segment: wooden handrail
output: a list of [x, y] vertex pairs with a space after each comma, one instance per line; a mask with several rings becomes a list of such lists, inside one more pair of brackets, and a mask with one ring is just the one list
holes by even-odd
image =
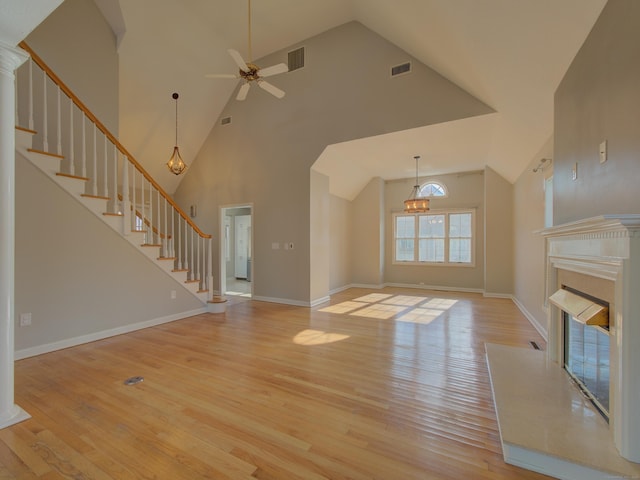
[[98, 128], [134, 166], [174, 208], [196, 232], [201, 237], [211, 239], [212, 235], [203, 233], [199, 228], [189, 217], [162, 188], [145, 170], [116, 138], [97, 118], [84, 104], [49, 67], [28, 45], [26, 42], [22, 41], [18, 45], [27, 52], [33, 60], [49, 77]]

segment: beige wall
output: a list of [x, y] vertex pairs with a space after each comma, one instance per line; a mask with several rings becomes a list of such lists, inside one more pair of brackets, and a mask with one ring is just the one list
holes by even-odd
[[514, 296], [519, 306], [535, 326], [546, 335], [547, 329], [546, 311], [544, 306], [546, 301], [544, 288], [545, 274], [545, 240], [538, 232], [544, 228], [545, 218], [544, 179], [553, 174], [552, 166], [548, 166], [542, 171], [535, 172], [531, 171], [539, 164], [541, 158], [552, 158], [553, 150], [553, 142], [551, 137], [523, 172], [514, 185], [514, 201], [513, 205], [514, 213]]
[[56, 74], [114, 135], [118, 136], [118, 89], [119, 81], [118, 55], [116, 49], [116, 38], [108, 24], [93, 1], [89, 0], [66, 0], [25, 39], [26, 43], [43, 59]]
[[[640, 213], [640, 190], [637, 185], [640, 174], [640, 137], [638, 130], [640, 119], [640, 3], [636, 0], [610, 0], [572, 63], [555, 94], [554, 185], [554, 223], [558, 224], [604, 214]], [[608, 143], [608, 161], [602, 165], [599, 161], [599, 145], [605, 139]], [[571, 180], [571, 170], [576, 162], [578, 166], [578, 179]]]
[[365, 285], [376, 287], [384, 284], [384, 226], [385, 222], [384, 207], [384, 181], [379, 177], [375, 177], [369, 182], [352, 202], [352, 211], [353, 219], [351, 233], [352, 269], [352, 283], [359, 285]]
[[[303, 69], [274, 77], [273, 83], [287, 92], [281, 101], [253, 86], [246, 101], [238, 103], [233, 96], [221, 113], [221, 117], [232, 116], [232, 123], [223, 127], [216, 123], [174, 195], [180, 205], [198, 204], [200, 225], [204, 231], [219, 231], [218, 205], [251, 203], [255, 206], [254, 293], [257, 298], [304, 304], [312, 300], [311, 284], [310, 205], [311, 191], [309, 170], [326, 146], [338, 142], [487, 113], [493, 111], [429, 68], [414, 61], [413, 73], [390, 80], [389, 67], [410, 59], [409, 55], [358, 23], [352, 22], [336, 28], [291, 47], [305, 46], [307, 63]], [[287, 48], [256, 62], [262, 66], [286, 61]], [[295, 242], [297, 248], [292, 252], [273, 251], [270, 244], [277, 242]], [[363, 89], [362, 77], [368, 79]]]
[[329, 288], [330, 292], [339, 290], [351, 284], [352, 283], [353, 273], [352, 263], [355, 249], [352, 243], [352, 232], [354, 219], [352, 202], [330, 194], [329, 260], [329, 270], [330, 277]]
[[513, 250], [514, 232], [513, 187], [510, 183], [489, 167], [486, 166], [484, 176], [485, 181], [484, 192], [485, 198], [484, 202], [485, 208], [485, 248], [484, 289], [486, 295], [501, 295], [510, 296], [513, 292]]
[[[392, 265], [393, 231], [392, 214], [402, 212], [404, 200], [408, 197], [416, 179], [385, 182], [385, 279], [386, 283], [447, 287], [465, 290], [483, 290], [484, 270], [484, 176], [482, 171], [444, 175], [432, 178], [445, 185], [449, 193], [448, 198], [434, 199], [429, 206], [434, 212], [439, 209], [468, 208], [475, 210], [475, 266], [471, 267], [418, 266], [408, 265]], [[431, 178], [422, 176], [419, 180], [421, 185]]]
[[330, 211], [329, 177], [312, 170], [310, 174], [311, 179], [310, 194], [311, 199], [309, 212], [310, 218], [310, 298], [311, 304], [328, 298], [330, 287]]

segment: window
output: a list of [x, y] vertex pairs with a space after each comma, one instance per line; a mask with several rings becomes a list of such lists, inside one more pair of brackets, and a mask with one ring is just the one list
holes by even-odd
[[419, 193], [420, 197], [443, 197], [443, 198], [448, 196], [446, 188], [443, 184], [436, 182], [431, 181], [421, 186]]
[[462, 211], [443, 211], [420, 214], [394, 214], [394, 246], [393, 263], [422, 264], [461, 265], [474, 266], [474, 238], [473, 234], [475, 213], [472, 209]]

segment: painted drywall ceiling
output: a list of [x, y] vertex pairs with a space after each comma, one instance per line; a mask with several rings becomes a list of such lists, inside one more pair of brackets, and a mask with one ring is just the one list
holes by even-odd
[[0, 3], [0, 42], [10, 47], [14, 47], [21, 41], [50, 14], [61, 4], [63, 0], [30, 0], [28, 3], [23, 0], [2, 0]]
[[[252, 31], [253, 57], [257, 59], [354, 19], [387, 39], [496, 110], [492, 115], [328, 146], [314, 167], [330, 177], [331, 192], [349, 199], [367, 179], [377, 176], [387, 179], [413, 176], [415, 166], [413, 156], [419, 154], [424, 159], [421, 175], [446, 173], [490, 167], [513, 183], [553, 133], [553, 93], [607, 0], [379, 0], [252, 0]], [[126, 33], [119, 24], [120, 48], [120, 135], [124, 144], [169, 193], [175, 191], [182, 177], [175, 177], [163, 166], [172, 151], [175, 133], [173, 92], [180, 92], [178, 142], [187, 163], [193, 159], [238, 84], [233, 80], [214, 80], [203, 78], [206, 73], [235, 72], [235, 66], [225, 50], [232, 47], [247, 55], [247, 2], [240, 0], [138, 0], [134, 1], [100, 0], [104, 11], [108, 2], [119, 5]], [[355, 164], [354, 173], [340, 170], [345, 157]], [[269, 95], [257, 89], [250, 94]], [[395, 169], [388, 168], [392, 157]]]

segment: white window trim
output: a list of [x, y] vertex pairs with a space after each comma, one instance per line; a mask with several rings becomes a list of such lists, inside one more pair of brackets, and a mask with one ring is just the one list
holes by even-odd
[[444, 183], [437, 180], [428, 180], [420, 185], [420, 189], [419, 191], [421, 192], [423, 188], [429, 184], [435, 184], [441, 187], [443, 191], [443, 195], [425, 195], [429, 198], [437, 199], [446, 198], [449, 196], [449, 192], [445, 184]]
[[[392, 265], [447, 267], [453, 267], [472, 268], [476, 266], [476, 253], [476, 239], [477, 235], [476, 228], [476, 208], [463, 208], [461, 209], [433, 209], [426, 213], [422, 214], [409, 214], [402, 212], [393, 212], [392, 217], [393, 228], [392, 237]], [[446, 216], [445, 235], [445, 258], [449, 257], [449, 240], [448, 215], [458, 213], [471, 213], [471, 229], [472, 233], [471, 240], [471, 263], [448, 262], [406, 261], [400, 261], [396, 260], [396, 217], [401, 216], [416, 216], [434, 214]], [[414, 242], [414, 258], [418, 258], [418, 242]]]

